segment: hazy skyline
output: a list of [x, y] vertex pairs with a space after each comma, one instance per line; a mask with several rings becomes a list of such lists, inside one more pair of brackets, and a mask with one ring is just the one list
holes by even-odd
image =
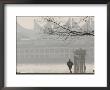
[[[36, 22], [41, 26], [45, 25], [46, 23], [44, 19], [45, 18], [47, 17], [41, 16], [17, 16], [17, 23], [24, 27], [25, 28], [29, 29], [33, 29], [34, 27], [34, 20], [38, 20]], [[85, 16], [67, 16], [69, 17], [65, 16], [57, 16], [59, 17], [55, 16], [52, 16], [53, 17], [54, 17], [57, 22], [60, 22], [60, 24], [63, 24], [68, 21], [69, 18], [72, 17], [74, 20], [76, 22], [81, 26], [86, 23], [82, 21], [81, 21]], [[91, 20], [94, 21], [94, 16], [88, 16], [91, 17]], [[52, 17], [50, 16], [48, 16], [48, 17]]]
[[86, 73], [93, 73], [94, 65], [94, 17], [88, 16], [79, 17], [69, 16], [55, 16], [57, 17], [50, 16], [40, 17], [36, 16], [32, 17], [26, 17], [28, 16], [24, 17], [17, 17], [17, 72], [24, 73], [69, 73], [67, 65], [67, 61], [71, 59], [71, 60], [74, 64], [72, 70], [73, 73], [79, 72], [81, 73], [83, 68], [83, 72], [85, 73], [85, 67], [86, 69]]

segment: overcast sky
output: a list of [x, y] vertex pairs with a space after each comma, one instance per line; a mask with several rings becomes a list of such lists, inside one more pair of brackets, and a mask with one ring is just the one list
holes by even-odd
[[[33, 17], [27, 16], [28, 17], [25, 16], [23, 17], [17, 17], [17, 23], [18, 23], [22, 26], [29, 29], [33, 29], [34, 24], [34, 20], [36, 20], [37, 23], [41, 26], [45, 25], [46, 23], [45, 18], [47, 17], [41, 16], [43, 17], [39, 16], [40, 17], [36, 16], [37, 17], [31, 16]], [[64, 24], [69, 18], [68, 16], [63, 17], [65, 16], [59, 16], [61, 17], [56, 16], [56, 17], [53, 18], [58, 22], [60, 22], [60, 24]], [[84, 24], [84, 23], [86, 23], [81, 20], [87, 16], [79, 16], [81, 17], [77, 16], [77, 18], [75, 15], [74, 17], [70, 17], [73, 18], [75, 22], [77, 22], [80, 26]], [[91, 16], [91, 20], [95, 19], [93, 18], [95, 17]]]

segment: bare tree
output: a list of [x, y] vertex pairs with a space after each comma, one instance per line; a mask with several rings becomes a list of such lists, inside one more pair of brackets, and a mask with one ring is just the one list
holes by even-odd
[[[56, 21], [55, 20], [55, 19], [51, 17], [47, 17], [44, 19], [48, 20], [46, 21], [57, 26], [57, 29], [55, 30], [52, 28], [47, 28], [44, 33], [51, 35], [58, 35], [59, 37], [63, 36], [65, 40], [70, 37], [75, 36], [86, 36], [84, 35], [90, 36], [94, 36], [94, 30], [88, 32], [88, 31], [74, 31], [71, 29], [70, 28], [69, 24], [68, 26], [66, 25], [62, 25]], [[88, 24], [87, 18], [89, 17], [87, 16], [85, 17], [81, 20], [79, 21], [82, 22], [86, 22], [84, 23]], [[77, 27], [81, 30], [83, 29], [78, 25], [78, 23], [75, 23], [79, 26]], [[60, 28], [60, 29], [59, 30], [59, 28]], [[77, 29], [77, 28], [76, 27], [76, 29]], [[62, 30], [61, 31], [61, 29], [62, 29]]]

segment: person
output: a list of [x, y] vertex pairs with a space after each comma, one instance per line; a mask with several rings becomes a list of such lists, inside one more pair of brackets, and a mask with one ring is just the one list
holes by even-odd
[[69, 59], [68, 63], [67, 61], [67, 66], [69, 67], [70, 73], [72, 73], [71, 69], [72, 69], [73, 62]]
[[93, 72], [94, 74], [94, 70], [93, 68]]
[[84, 66], [84, 72], [86, 72], [86, 66]]

